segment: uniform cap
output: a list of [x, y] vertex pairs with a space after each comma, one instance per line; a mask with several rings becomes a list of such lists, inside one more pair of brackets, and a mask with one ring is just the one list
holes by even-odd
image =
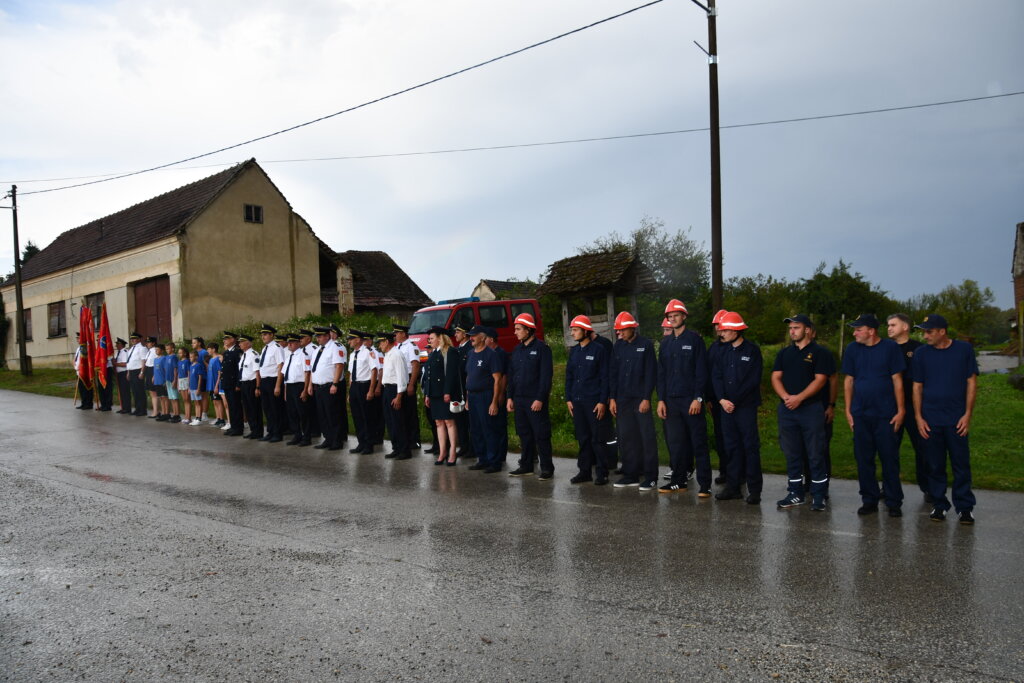
[[127, 342], [123, 339], [119, 337], [118, 336], [115, 340], [116, 343], [126, 344]]
[[516, 325], [522, 325], [531, 329], [536, 329], [536, 324], [532, 315], [528, 313], [522, 313], [516, 317], [513, 324]]
[[449, 330], [443, 327], [439, 326], [433, 326], [428, 330], [428, 334], [446, 335], [447, 337], [449, 334]]
[[621, 311], [616, 317], [614, 323], [614, 330], [623, 330], [629, 328], [637, 328], [638, 324], [634, 317], [627, 311]]
[[380, 331], [382, 332], [376, 332], [372, 337], [374, 342], [379, 342], [385, 340], [387, 337], [387, 333]]
[[672, 299], [666, 305], [664, 313], [666, 316], [670, 313], [675, 312], [680, 312], [688, 314], [688, 310], [683, 302], [677, 299]]
[[797, 323], [805, 325], [813, 328], [814, 324], [808, 316], [803, 314], [798, 314], [784, 319], [784, 322], [791, 323]]
[[300, 340], [299, 334], [295, 333], [288, 333], [286, 336], [286, 342], [290, 343], [293, 342], [299, 342]]
[[307, 336], [312, 337], [314, 333], [312, 330], [306, 329], [300, 329], [297, 333], [301, 336]]
[[453, 331], [460, 331], [468, 335], [468, 331], [466, 327], [461, 323], [454, 325]]
[[876, 316], [872, 314], [861, 314], [857, 319], [847, 324], [852, 327], [859, 327], [864, 326], [876, 329], [879, 327], [879, 322]]
[[719, 328], [723, 330], [729, 330], [740, 331], [748, 328], [739, 313], [726, 311], [721, 317], [719, 323]]
[[728, 312], [726, 309], [722, 309], [717, 312], [712, 319], [712, 324], [717, 325], [719, 324], [721, 320], [723, 315], [724, 315]]
[[[222, 336], [222, 339], [236, 339], [239, 337], [235, 332], [225, 331]], [[129, 338], [138, 338], [136, 334]]]
[[251, 343], [253, 339], [250, 335], [244, 334], [238, 336], [238, 339], [242, 341], [247, 341]]
[[287, 341], [288, 335], [286, 334], [282, 334], [280, 335], [275, 335], [275, 339], [279, 341]]
[[327, 335], [330, 331], [330, 327], [320, 326], [315, 326], [313, 329], [316, 335]]
[[410, 328], [409, 326], [393, 324], [393, 331], [398, 332], [403, 332], [408, 333]]
[[948, 329], [948, 322], [942, 315], [934, 314], [928, 314], [921, 323], [915, 325], [915, 328], [924, 330], [937, 329]]
[[469, 336], [474, 336], [478, 334], [487, 334], [487, 327], [480, 325], [475, 325], [468, 332]]
[[277, 330], [273, 327], [266, 324], [262, 324], [260, 332], [262, 334], [276, 334]]
[[485, 328], [485, 332], [487, 336], [495, 340], [497, 340], [499, 336], [496, 328], [489, 326]]
[[589, 331], [593, 331], [593, 327], [588, 316], [584, 315], [577, 315], [572, 320], [570, 324], [570, 328], [575, 327]]
[[141, 339], [141, 335], [136, 331], [135, 331], [130, 334], [129, 339]]
[[[357, 330], [353, 329], [349, 329], [348, 334], [348, 339], [356, 339], [361, 338], [365, 335], [363, 333]], [[331, 328], [335, 327], [332, 324]]]
[[333, 331], [340, 336], [342, 334], [342, 330], [335, 324], [331, 323], [327, 328], [328, 332]]
[[147, 339], [149, 343], [156, 344], [158, 343], [157, 337], [153, 336], [151, 336]]

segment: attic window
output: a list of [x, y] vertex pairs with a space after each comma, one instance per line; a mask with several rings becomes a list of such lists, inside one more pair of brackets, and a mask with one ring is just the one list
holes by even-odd
[[246, 204], [244, 207], [244, 218], [245, 222], [256, 223], [263, 223], [263, 206]]

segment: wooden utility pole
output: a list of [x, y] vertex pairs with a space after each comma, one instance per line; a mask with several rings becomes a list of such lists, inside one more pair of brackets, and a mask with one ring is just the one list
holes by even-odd
[[723, 269], [720, 140], [718, 76], [717, 34], [716, 27], [717, 9], [714, 0], [709, 0], [706, 6], [697, 0], [690, 0], [706, 12], [708, 23], [708, 50], [698, 45], [707, 56], [709, 67], [710, 144], [711, 186], [711, 276], [712, 310], [719, 310], [723, 308]]
[[18, 341], [20, 372], [26, 376], [31, 375], [31, 369], [26, 350], [24, 305], [23, 301], [21, 271], [21, 255], [18, 230], [17, 197], [17, 185], [12, 185], [9, 195], [12, 201], [13, 231], [15, 276], [16, 312], [16, 333]]

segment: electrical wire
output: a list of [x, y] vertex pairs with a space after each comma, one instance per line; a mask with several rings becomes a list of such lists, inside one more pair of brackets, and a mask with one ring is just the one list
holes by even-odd
[[449, 73], [333, 113], [250, 139], [172, 162], [96, 180], [53, 188], [25, 192], [24, 195], [52, 192], [102, 183], [142, 174], [178, 165], [234, 149], [290, 132], [343, 115], [466, 73], [589, 29], [620, 18], [662, 2], [664, 0], [651, 0], [646, 3], [594, 22], [473, 65]]
[[[549, 141], [455, 148], [421, 151], [288, 159], [262, 160], [261, 164], [356, 160], [449, 154], [586, 143], [705, 132], [711, 129], [707, 126], [694, 128]], [[823, 120], [910, 110], [966, 103], [1024, 95], [1024, 90], [1000, 94], [909, 105], [904, 105], [847, 112], [724, 125], [720, 126], [721, 130], [746, 128]], [[53, 182], [94, 178], [125, 177], [124, 174], [97, 174], [99, 175], [15, 181], [20, 183]], [[234, 162], [183, 167], [187, 169], [218, 168], [230, 166]], [[9, 181], [0, 181], [1, 185]]]

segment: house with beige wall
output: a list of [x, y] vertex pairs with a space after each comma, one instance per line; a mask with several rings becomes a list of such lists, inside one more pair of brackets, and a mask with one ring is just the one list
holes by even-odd
[[[65, 232], [23, 265], [22, 273], [27, 352], [35, 366], [67, 366], [74, 349], [81, 305], [97, 309], [105, 302], [113, 335], [125, 337], [133, 330], [162, 339], [180, 339], [198, 335], [212, 336], [232, 324], [254, 319], [280, 320], [322, 311], [322, 290], [337, 290], [337, 274], [342, 268], [253, 158], [226, 170]], [[14, 323], [16, 311], [13, 279], [0, 286], [6, 311]], [[11, 324], [4, 359], [17, 359], [16, 326]]]

